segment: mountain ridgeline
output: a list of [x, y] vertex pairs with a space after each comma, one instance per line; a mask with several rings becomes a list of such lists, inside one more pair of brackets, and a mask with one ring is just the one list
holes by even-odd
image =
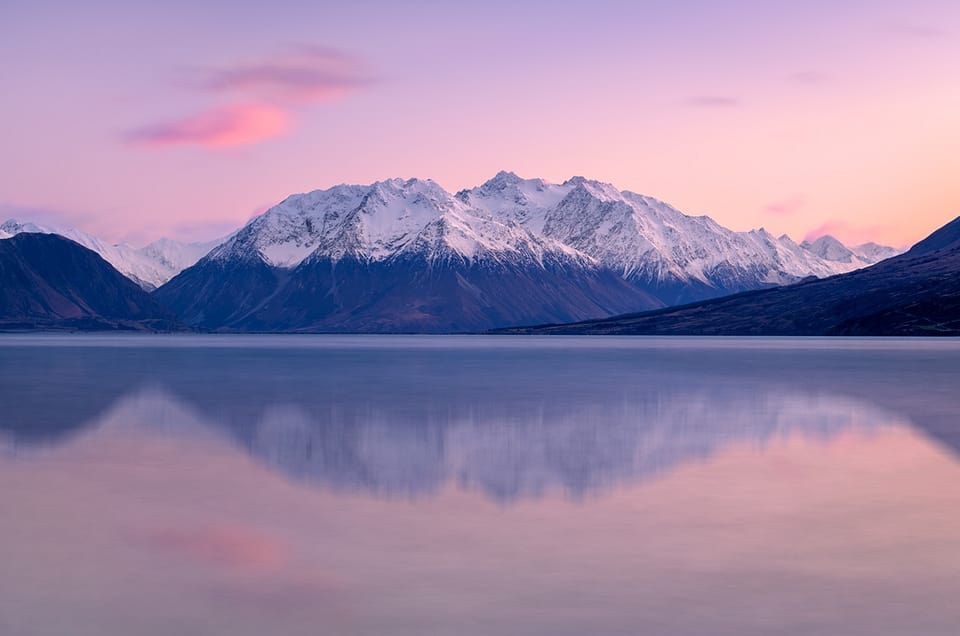
[[185, 268], [195, 263], [212, 249], [227, 239], [222, 239], [201, 243], [186, 243], [164, 238], [155, 241], [141, 248], [134, 248], [125, 244], [113, 244], [71, 227], [18, 221], [12, 219], [0, 224], [0, 239], [23, 233], [53, 234], [63, 236], [95, 252], [121, 273], [147, 291], [153, 291]]
[[583, 320], [663, 307], [672, 304], [854, 270], [896, 252], [873, 244], [850, 249], [835, 241], [801, 245], [761, 230], [737, 234], [704, 217], [690, 217], [659, 201], [578, 177], [558, 185], [501, 172], [484, 185], [452, 195], [430, 180], [389, 180], [366, 186], [345, 185], [292, 196], [256, 218], [158, 290], [154, 296], [190, 324], [206, 330], [312, 332], [464, 332], [516, 325]]
[[494, 326], [550, 320], [574, 320], [664, 306], [654, 295], [616, 274], [597, 259], [529, 229], [519, 223], [484, 213], [445, 192], [433, 182], [392, 180], [367, 187], [347, 186], [291, 197], [244, 227], [231, 239], [157, 291], [155, 296], [190, 323], [203, 328], [244, 331], [299, 331], [428, 332], [481, 331]]
[[[803, 244], [759, 230], [734, 233], [705, 216], [691, 217], [658, 200], [577, 176], [559, 185], [502, 172], [480, 186], [451, 194], [430, 180], [394, 179], [367, 185], [342, 185], [289, 197], [228, 236], [212, 242], [188, 244], [162, 239], [142, 248], [110, 244], [76, 230], [9, 221], [0, 226], [0, 244], [25, 234], [60, 234], [93, 251], [150, 294], [151, 308], [198, 330], [232, 332], [475, 332], [548, 323], [581, 323], [657, 310], [656, 316], [680, 316], [665, 308], [702, 301], [735, 294], [783, 286], [855, 272], [898, 254], [894, 249], [870, 243], [851, 248], [828, 236]], [[56, 303], [34, 301], [28, 312], [21, 301], [5, 300], [0, 314], [54, 324], [68, 319]], [[738, 319], [755, 333], [822, 333], [823, 322], [787, 328], [780, 317], [759, 325], [749, 306]], [[706, 331], [686, 319], [674, 327], [679, 334], [735, 330], [727, 317]], [[103, 318], [91, 300], [74, 295], [75, 305], [90, 309], [83, 316]], [[555, 331], [593, 329], [580, 325], [549, 328]], [[100, 279], [103, 261], [88, 261]], [[814, 305], [824, 299], [803, 296], [802, 302]]]
[[643, 313], [566, 325], [554, 325], [516, 330], [512, 333], [607, 335], [722, 335], [745, 336], [776, 335], [793, 336], [816, 335], [863, 336], [960, 336], [960, 221], [960, 216], [917, 244], [906, 253], [854, 272], [773, 289], [748, 292], [708, 301]]

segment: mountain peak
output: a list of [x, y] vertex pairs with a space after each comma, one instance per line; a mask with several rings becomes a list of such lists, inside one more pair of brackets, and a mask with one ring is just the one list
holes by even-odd
[[571, 188], [571, 193], [577, 192], [582, 196], [588, 196], [603, 201], [610, 201], [623, 200], [624, 196], [616, 187], [611, 184], [595, 180], [588, 179], [581, 176], [574, 176], [564, 182], [562, 185]]
[[842, 244], [840, 241], [831, 235], [826, 234], [819, 237], [812, 241], [804, 241], [805, 244], [812, 245], [831, 245]]
[[522, 180], [517, 174], [511, 171], [504, 170], [500, 170], [490, 181], [498, 181], [517, 182]]
[[[484, 192], [498, 192], [522, 184], [524, 180], [513, 172], [502, 170], [481, 185], [478, 189]], [[462, 192], [469, 192], [468, 189]]]
[[833, 262], [849, 263], [853, 261], [856, 254], [836, 238], [830, 235], [823, 235], [813, 241], [804, 241], [801, 246], [816, 255], [825, 260]]
[[55, 228], [51, 226], [40, 225], [32, 222], [22, 222], [16, 219], [9, 219], [0, 226], [0, 228], [10, 234], [29, 233], [56, 234], [65, 235], [65, 231], [74, 231], [73, 228]]

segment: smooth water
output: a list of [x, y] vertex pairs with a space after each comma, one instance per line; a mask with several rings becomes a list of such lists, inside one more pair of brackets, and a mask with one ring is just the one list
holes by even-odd
[[947, 340], [246, 336], [4, 336], [0, 338], [0, 635], [507, 635], [704, 634], [957, 635], [960, 621], [960, 342]]

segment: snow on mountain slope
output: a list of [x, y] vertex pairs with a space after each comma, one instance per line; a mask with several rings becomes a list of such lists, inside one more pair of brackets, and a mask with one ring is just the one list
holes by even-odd
[[206, 243], [183, 243], [169, 239], [161, 239], [142, 248], [137, 249], [125, 244], [111, 244], [89, 234], [68, 226], [39, 225], [35, 223], [10, 220], [0, 225], [0, 239], [21, 233], [56, 234], [70, 239], [97, 253], [116, 269], [148, 291], [159, 287], [185, 268], [195, 263], [213, 248], [220, 243], [223, 239]]
[[[801, 244], [803, 248], [832, 263], [839, 264], [834, 267], [844, 269], [835, 273], [842, 273], [870, 265], [902, 253], [902, 251], [891, 247], [879, 245], [873, 242], [851, 247], [846, 246], [830, 235], [825, 235], [811, 242], [805, 241]], [[845, 264], [850, 267], [845, 268], [840, 264]]]
[[213, 249], [223, 243], [226, 239], [222, 238], [206, 242], [200, 242], [186, 243], [166, 238], [162, 238], [136, 250], [136, 251], [154, 263], [163, 270], [163, 276], [157, 278], [155, 283], [158, 287], [184, 269], [194, 264]]
[[479, 187], [457, 193], [456, 198], [465, 204], [480, 208], [499, 218], [511, 219], [526, 226], [535, 233], [542, 234], [548, 213], [558, 205], [573, 187], [569, 182], [562, 184], [551, 184], [541, 179], [523, 179], [511, 172], [502, 171]]
[[348, 256], [371, 262], [418, 254], [430, 260], [441, 258], [511, 260], [538, 263], [551, 256], [597, 267], [595, 259], [552, 239], [542, 237], [510, 219], [499, 218], [459, 201], [432, 181], [392, 179], [367, 186], [344, 185], [289, 197], [249, 223], [232, 238], [210, 254], [211, 259], [222, 260], [258, 258], [275, 267], [292, 268], [307, 260], [329, 259], [336, 261]]
[[775, 237], [764, 229], [734, 233], [706, 216], [689, 216], [659, 200], [578, 176], [558, 185], [502, 171], [481, 186], [452, 195], [431, 180], [392, 179], [368, 185], [342, 185], [289, 197], [223, 240], [188, 244], [162, 239], [140, 249], [107, 243], [75, 229], [9, 221], [0, 227], [0, 236], [26, 231], [61, 234], [93, 250], [147, 290], [156, 288], [206, 256], [221, 264], [238, 262], [290, 271], [306, 262], [336, 262], [347, 257], [368, 263], [407, 259], [544, 266], [606, 268], [671, 305], [760, 287], [790, 283], [811, 276], [822, 277], [847, 272], [895, 255], [899, 250], [870, 243], [851, 248], [828, 236], [799, 245], [786, 236]]
[[482, 186], [456, 194], [461, 203], [485, 210], [493, 216], [513, 220], [535, 231], [594, 257], [629, 280], [660, 292], [667, 303], [682, 302], [770, 285], [790, 283], [808, 276], [822, 277], [845, 272], [870, 264], [887, 248], [855, 254], [836, 240], [824, 238], [812, 245], [799, 245], [786, 236], [777, 238], [762, 229], [749, 232], [734, 232], [721, 226], [707, 216], [689, 216], [654, 198], [616, 189], [613, 185], [575, 177], [557, 186], [538, 179], [521, 179], [512, 173], [501, 172]]
[[338, 332], [478, 332], [504, 325], [575, 321], [662, 306], [662, 302], [603, 266], [598, 260], [553, 239], [538, 235], [514, 220], [501, 218], [463, 203], [431, 181], [391, 179], [366, 186], [343, 186], [292, 196], [250, 222], [232, 238], [158, 290], [157, 297], [190, 324], [213, 330]]
[[857, 255], [866, 262], [871, 263], [879, 262], [898, 255], [904, 252], [904, 250], [882, 245], [872, 242], [868, 242], [851, 248]]
[[801, 245], [803, 248], [815, 254], [825, 260], [838, 263], [852, 263], [860, 259], [852, 250], [830, 235], [825, 235], [812, 242], [804, 241]]

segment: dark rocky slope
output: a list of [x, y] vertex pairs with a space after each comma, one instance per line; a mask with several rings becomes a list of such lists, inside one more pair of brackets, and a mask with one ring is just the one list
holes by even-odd
[[466, 332], [534, 322], [574, 320], [613, 314], [638, 307], [656, 307], [660, 302], [606, 269], [578, 267], [566, 262], [546, 263], [536, 268], [491, 260], [471, 261], [454, 257], [431, 261], [415, 256], [374, 262], [349, 257], [338, 261], [322, 258], [308, 260], [292, 270], [275, 269], [258, 260], [224, 262], [206, 258], [155, 292], [155, 297], [178, 313], [186, 322], [204, 329], [267, 332]]
[[172, 313], [163, 307], [132, 281], [121, 274], [94, 252], [60, 235], [23, 233], [0, 242], [0, 329], [8, 330], [59, 329], [84, 330], [163, 330], [180, 329], [180, 324]]

